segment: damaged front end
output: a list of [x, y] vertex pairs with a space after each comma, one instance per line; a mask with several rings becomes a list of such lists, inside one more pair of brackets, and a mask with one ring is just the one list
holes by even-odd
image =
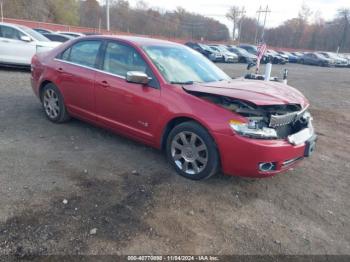
[[308, 106], [302, 108], [302, 106], [298, 104], [266, 105], [256, 105], [250, 102], [224, 96], [197, 92], [192, 92], [193, 95], [222, 107], [246, 118], [247, 122], [244, 123], [239, 121], [233, 120], [230, 121], [230, 127], [237, 133], [243, 136], [258, 139], [287, 139], [291, 144], [296, 145], [304, 143], [314, 135], [314, 131], [312, 125], [312, 117], [308, 110]]

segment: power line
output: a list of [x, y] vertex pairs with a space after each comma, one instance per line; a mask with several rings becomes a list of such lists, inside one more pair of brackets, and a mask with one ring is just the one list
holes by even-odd
[[0, 0], [0, 6], [1, 18], [1, 22], [5, 21], [4, 20], [3, 9], [3, 2], [4, 1]]
[[254, 41], [254, 43], [257, 43], [257, 38], [259, 29], [260, 17], [262, 11], [262, 7], [260, 6], [257, 12], [258, 16], [256, 27], [256, 31]]
[[240, 10], [239, 15], [241, 15], [240, 21], [239, 30], [238, 42], [240, 43], [241, 38], [242, 26], [243, 21], [246, 11], [245, 12], [245, 8], [243, 5], [241, 12]]
[[265, 10], [261, 10], [260, 12], [265, 14], [264, 20], [262, 33], [261, 38], [263, 41], [264, 37], [265, 29], [267, 14], [272, 12], [271, 11], [271, 9], [270, 11], [268, 6], [269, 5], [267, 5]]

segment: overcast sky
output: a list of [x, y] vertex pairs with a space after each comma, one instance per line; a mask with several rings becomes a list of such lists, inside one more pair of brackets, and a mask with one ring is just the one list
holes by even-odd
[[[247, 12], [246, 15], [251, 17], [256, 16], [256, 12], [260, 5], [265, 8], [267, 4], [272, 11], [269, 15], [267, 21], [267, 27], [272, 27], [277, 26], [286, 20], [297, 16], [299, 10], [303, 2], [313, 10], [320, 12], [321, 16], [327, 20], [332, 19], [336, 13], [337, 9], [344, 7], [350, 8], [350, 0], [288, 0], [290, 1], [282, 0], [247, 0], [243, 1], [231, 0], [143, 0], [151, 7], [157, 7], [166, 10], [174, 10], [178, 5], [189, 11], [194, 12], [217, 19], [229, 26], [231, 25], [224, 16], [231, 5], [244, 6]], [[137, 0], [128, 0], [133, 7], [139, 1]]]

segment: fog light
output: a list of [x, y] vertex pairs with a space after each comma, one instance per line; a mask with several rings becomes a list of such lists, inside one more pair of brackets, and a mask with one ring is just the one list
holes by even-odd
[[262, 162], [264, 163], [260, 163], [259, 166], [259, 170], [265, 172], [271, 171], [276, 169], [276, 164], [272, 162]]

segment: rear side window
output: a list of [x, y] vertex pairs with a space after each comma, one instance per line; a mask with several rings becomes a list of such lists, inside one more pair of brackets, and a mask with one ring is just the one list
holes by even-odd
[[106, 49], [105, 54], [105, 58], [103, 64], [103, 70], [117, 75], [125, 77], [128, 71], [140, 71], [146, 73], [147, 68], [147, 64], [145, 62], [136, 50], [132, 47], [113, 42], [109, 42]]
[[88, 41], [81, 41], [77, 43], [70, 48], [64, 51], [61, 56], [61, 59], [64, 60], [81, 65], [91, 67], [95, 67], [96, 61], [101, 44], [101, 41], [90, 40]]
[[61, 59], [67, 61], [69, 61], [69, 59], [71, 48], [70, 48], [66, 50], [61, 54]]

